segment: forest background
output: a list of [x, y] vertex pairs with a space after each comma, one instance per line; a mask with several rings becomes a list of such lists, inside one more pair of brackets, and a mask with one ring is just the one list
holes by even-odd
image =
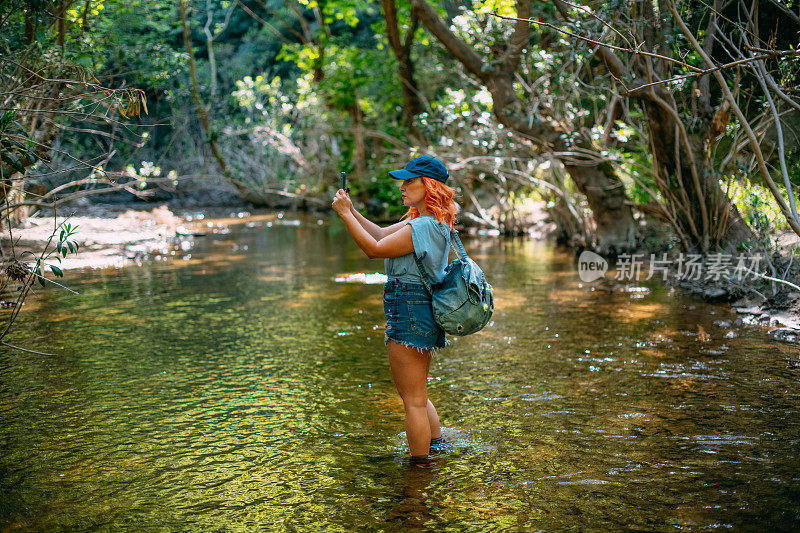
[[[87, 198], [107, 201], [171, 201], [179, 205], [251, 204], [279, 208], [328, 209], [341, 170], [348, 172], [351, 195], [369, 216], [385, 221], [403, 213], [397, 186], [385, 173], [426, 152], [448, 164], [462, 205], [461, 222], [513, 235], [527, 231], [535, 205], [546, 209], [556, 241], [612, 257], [630, 253], [763, 254], [770, 278], [796, 282], [795, 252], [800, 228], [795, 187], [800, 187], [800, 3], [796, 0], [675, 0], [587, 2], [512, 0], [459, 1], [395, 0], [176, 0], [1, 0], [0, 5], [0, 207], [8, 232], [35, 211], [88, 205]], [[25, 261], [6, 245], [2, 250], [6, 277], [25, 286], [44, 276], [44, 250]], [[65, 256], [78, 250], [73, 228], [61, 226], [54, 234], [51, 252]], [[798, 287], [771, 282], [773, 294]], [[725, 290], [732, 299], [748, 291]]]

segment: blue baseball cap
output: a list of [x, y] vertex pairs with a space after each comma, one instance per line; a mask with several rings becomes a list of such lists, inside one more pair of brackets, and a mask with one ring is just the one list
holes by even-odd
[[439, 181], [445, 183], [449, 176], [448, 170], [442, 162], [431, 156], [424, 155], [413, 159], [402, 169], [390, 171], [389, 174], [393, 179], [409, 179], [421, 176], [425, 176]]

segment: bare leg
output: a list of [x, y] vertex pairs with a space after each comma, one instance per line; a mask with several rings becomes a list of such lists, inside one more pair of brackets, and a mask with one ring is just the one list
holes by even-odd
[[439, 419], [438, 414], [432, 402], [428, 398], [427, 407], [427, 413], [431, 434], [431, 439], [437, 438], [441, 436], [441, 431]]
[[[437, 438], [441, 436], [440, 422], [439, 419], [438, 414], [432, 402], [428, 398], [427, 407], [427, 413], [430, 427], [431, 431], [431, 438]], [[430, 356], [427, 361], [426, 368], [426, 379], [429, 372], [431, 358]]]
[[395, 384], [403, 402], [405, 411], [405, 428], [411, 455], [425, 457], [429, 453], [432, 428], [429, 419], [427, 388], [427, 371], [431, 356], [429, 350], [420, 351], [390, 340], [387, 345], [388, 349], [389, 361]]

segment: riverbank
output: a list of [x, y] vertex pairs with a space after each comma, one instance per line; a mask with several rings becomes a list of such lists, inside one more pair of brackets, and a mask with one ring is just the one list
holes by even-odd
[[[641, 249], [634, 253], [620, 255], [613, 264], [608, 264], [604, 258], [591, 252], [582, 252], [577, 261], [581, 278], [608, 292], [634, 292], [641, 283], [653, 278], [672, 291], [686, 293], [699, 300], [709, 303], [727, 304], [740, 315], [742, 323], [766, 327], [770, 335], [779, 340], [797, 342], [800, 338], [800, 262], [795, 260], [795, 254], [800, 245], [800, 239], [794, 232], [788, 230], [778, 233], [770, 247], [749, 248], [743, 245], [736, 253], [720, 253], [704, 256], [682, 253], [674, 249], [661, 249], [657, 252]], [[585, 266], [587, 261], [595, 261], [595, 271], [603, 273], [580, 272], [582, 262]], [[590, 281], [593, 276], [598, 279]]]
[[727, 302], [738, 313], [742, 316], [744, 323], [766, 327], [770, 335], [779, 340], [794, 342], [800, 341], [800, 292], [797, 287], [800, 283], [800, 261], [795, 261], [795, 252], [798, 246], [798, 236], [790, 231], [783, 231], [776, 237], [773, 249], [753, 252], [758, 266], [753, 268], [758, 274], [749, 273], [745, 281], [727, 279], [713, 280], [680, 280], [675, 275], [670, 284], [710, 302]]
[[[58, 263], [60, 269], [123, 267], [140, 262], [152, 254], [160, 252], [165, 255], [174, 254], [176, 247], [186, 247], [191, 241], [193, 230], [187, 226], [185, 217], [177, 216], [165, 205], [147, 209], [136, 209], [129, 205], [97, 204], [80, 208], [80, 214], [69, 215], [73, 210], [68, 208], [62, 209], [63, 216], [56, 218], [40, 213], [28, 218], [21, 227], [14, 228], [14, 251], [17, 257], [27, 249], [38, 255], [56, 233], [48, 249], [53, 251], [58, 238], [57, 226], [66, 223], [78, 228], [74, 239], [81, 245], [78, 254], [69, 254]], [[11, 250], [8, 232], [2, 238], [3, 250]]]

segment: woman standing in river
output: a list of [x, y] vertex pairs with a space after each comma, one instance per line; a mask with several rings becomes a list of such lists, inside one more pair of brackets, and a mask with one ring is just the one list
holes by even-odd
[[434, 321], [430, 294], [423, 284], [414, 254], [420, 259], [428, 277], [434, 284], [442, 281], [449, 257], [449, 232], [453, 228], [458, 206], [453, 199], [455, 190], [446, 184], [449, 174], [444, 164], [429, 155], [412, 159], [403, 169], [388, 172], [391, 177], [402, 181], [400, 188], [404, 205], [410, 207], [399, 223], [383, 228], [368, 220], [354, 209], [347, 193], [341, 189], [337, 191], [332, 205], [358, 245], [369, 258], [384, 258], [387, 277], [383, 300], [387, 323], [385, 341], [394, 382], [404, 404], [406, 433], [412, 460], [426, 459], [431, 447], [443, 444], [437, 411], [427, 396], [427, 380], [432, 352], [449, 344], [444, 332]]

